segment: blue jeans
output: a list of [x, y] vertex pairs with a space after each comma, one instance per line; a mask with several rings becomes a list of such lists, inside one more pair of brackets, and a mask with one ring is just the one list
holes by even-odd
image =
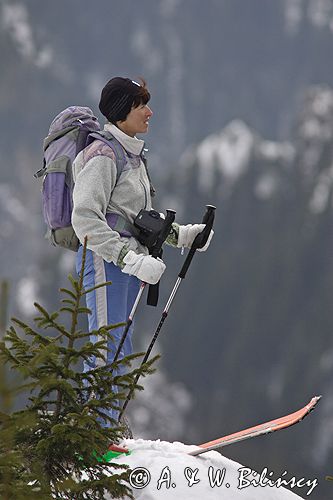
[[[86, 305], [92, 311], [88, 316], [89, 332], [106, 325], [110, 325], [127, 321], [140, 287], [140, 281], [135, 277], [122, 272], [120, 268], [114, 264], [105, 261], [90, 250], [87, 250], [83, 283], [85, 290], [110, 280], [112, 285], [101, 287], [91, 292], [86, 295]], [[107, 356], [107, 362], [111, 364], [123, 333], [125, 327], [121, 327], [110, 331], [115, 340], [108, 340], [108, 347], [110, 351]], [[133, 352], [132, 339], [133, 327], [134, 323], [132, 323], [118, 359], [125, 357]], [[102, 361], [98, 358], [93, 357], [88, 362], [84, 362], [84, 371], [87, 371], [98, 366]], [[77, 274], [81, 272], [83, 246], [80, 246], [77, 257], [76, 266]], [[116, 410], [109, 410], [108, 415], [117, 421], [120, 412]], [[91, 335], [90, 340], [94, 343], [99, 340], [98, 335]], [[117, 387], [114, 386], [109, 389], [117, 393]], [[101, 423], [107, 427], [111, 424], [104, 421]], [[114, 374], [121, 374], [123, 369]]]

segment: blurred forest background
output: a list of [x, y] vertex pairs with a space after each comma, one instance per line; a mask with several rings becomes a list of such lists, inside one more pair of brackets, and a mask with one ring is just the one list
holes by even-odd
[[[152, 96], [151, 105], [154, 112], [147, 141], [151, 174], [158, 189], [157, 209], [175, 208], [179, 223], [200, 222], [207, 203], [217, 205], [214, 241], [207, 253], [197, 255], [173, 305], [157, 350], [163, 353], [158, 372], [147, 381], [145, 393], [128, 407], [137, 436], [198, 443], [288, 413], [305, 404], [315, 393], [324, 395], [319, 407], [306, 421], [290, 430], [225, 449], [223, 454], [253, 468], [274, 470], [277, 475], [288, 469], [289, 476], [319, 478], [320, 485], [311, 497], [328, 500], [333, 491], [325, 476], [333, 473], [333, 199], [333, 67], [331, 63], [333, 44], [333, 0], [121, 0], [86, 1], [0, 0], [1, 77], [0, 82], [0, 278], [10, 283], [9, 314], [27, 320], [33, 316], [35, 299], [51, 310], [57, 307], [59, 287], [66, 285], [66, 275], [74, 270], [75, 254], [50, 247], [43, 237], [45, 230], [41, 214], [40, 183], [32, 177], [42, 164], [41, 146], [52, 118], [67, 105], [89, 105], [97, 115], [100, 90], [111, 76], [146, 77]], [[140, 306], [135, 336], [137, 349], [146, 348], [184, 258], [179, 251], [167, 248], [163, 256], [168, 268], [162, 283], [159, 309]]]

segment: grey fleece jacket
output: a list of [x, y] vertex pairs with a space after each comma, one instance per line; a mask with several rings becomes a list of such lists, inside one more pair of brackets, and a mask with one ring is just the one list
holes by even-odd
[[106, 213], [118, 213], [133, 223], [135, 217], [141, 209], [151, 210], [150, 184], [144, 164], [139, 156], [144, 145], [144, 141], [129, 136], [124, 133], [113, 124], [107, 123], [103, 129], [112, 133], [125, 149], [128, 154], [128, 160], [117, 182], [116, 181], [117, 172], [114, 153], [110, 147], [97, 139], [89, 146], [79, 153], [73, 164], [73, 177], [74, 181], [72, 223], [74, 229], [81, 243], [88, 237], [87, 247], [108, 262], [113, 262], [123, 268], [122, 259], [129, 250], [147, 255], [149, 250], [137, 241], [134, 237], [126, 238], [110, 228], [106, 220]]

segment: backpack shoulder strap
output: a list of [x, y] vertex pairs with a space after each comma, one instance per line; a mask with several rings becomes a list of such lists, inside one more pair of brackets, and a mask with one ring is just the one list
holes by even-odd
[[118, 182], [120, 176], [126, 163], [127, 163], [127, 159], [125, 150], [118, 140], [110, 133], [106, 131], [100, 131], [94, 132], [89, 134], [87, 141], [86, 146], [90, 145], [94, 140], [99, 140], [109, 146], [113, 151], [115, 155], [116, 159], [116, 167], [117, 171], [116, 182]]
[[[96, 132], [90, 133], [87, 140], [87, 146], [91, 144], [96, 139], [101, 141], [108, 145], [114, 152], [116, 157], [116, 161], [117, 175], [116, 182], [118, 182], [120, 176], [125, 165], [127, 161], [127, 156], [126, 151], [118, 140], [108, 131], [103, 130]], [[156, 195], [156, 191], [152, 183], [150, 175], [148, 170], [147, 163], [147, 159], [145, 153], [149, 150], [143, 147], [140, 157], [145, 167], [150, 186], [150, 193], [152, 198]]]
[[156, 190], [152, 182], [150, 174], [148, 168], [148, 163], [146, 155], [146, 152], [148, 152], [148, 149], [144, 146], [140, 155], [142, 161], [145, 167], [146, 173], [149, 181], [150, 187], [150, 193], [151, 197], [154, 197], [156, 194]]

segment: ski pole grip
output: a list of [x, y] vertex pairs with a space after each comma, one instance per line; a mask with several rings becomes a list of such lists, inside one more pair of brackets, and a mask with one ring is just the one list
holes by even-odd
[[167, 213], [162, 229], [153, 248], [152, 249], [151, 254], [154, 258], [158, 257], [163, 244], [170, 232], [172, 224], [173, 223], [175, 219], [176, 211], [171, 209], [167, 209], [166, 211]]
[[203, 231], [197, 235], [192, 245], [182, 268], [178, 276], [179, 278], [184, 279], [192, 260], [195, 253], [198, 248], [202, 248], [206, 243], [210, 234], [214, 222], [216, 206], [211, 205], [206, 205], [206, 211], [203, 217], [202, 223], [206, 225]]
[[206, 211], [203, 217], [202, 224], [205, 224], [205, 227], [202, 232], [197, 235], [191, 247], [191, 249], [199, 249], [205, 246], [209, 237], [211, 231], [213, 226], [215, 215], [215, 213], [216, 207], [212, 205], [206, 205]]

